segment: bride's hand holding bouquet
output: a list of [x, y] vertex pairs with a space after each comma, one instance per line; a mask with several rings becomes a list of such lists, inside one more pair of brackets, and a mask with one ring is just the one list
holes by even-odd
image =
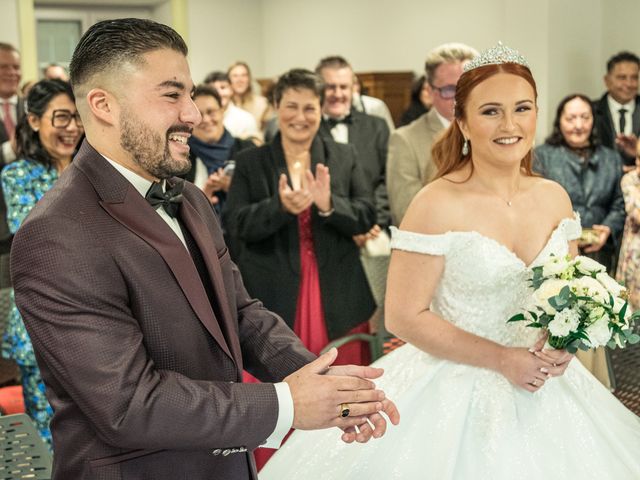
[[530, 304], [520, 313], [510, 318], [507, 322], [527, 321], [529, 327], [545, 329], [548, 333], [548, 345], [559, 350], [565, 349], [573, 355], [578, 349], [587, 350], [603, 346], [623, 348], [627, 344], [634, 344], [640, 342], [640, 336], [633, 332], [633, 325], [640, 315], [640, 311], [633, 313], [629, 309], [626, 289], [607, 274], [604, 266], [588, 257], [578, 256], [574, 258], [552, 256], [544, 265], [533, 268], [531, 282], [533, 292]]

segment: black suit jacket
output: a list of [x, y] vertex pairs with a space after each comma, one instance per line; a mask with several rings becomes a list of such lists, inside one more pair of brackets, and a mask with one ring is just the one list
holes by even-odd
[[[355, 149], [357, 162], [361, 165], [364, 176], [373, 192], [376, 210], [376, 223], [384, 228], [390, 226], [390, 214], [388, 198], [386, 187], [386, 166], [389, 135], [389, 128], [383, 119], [352, 109], [350, 116], [351, 120], [348, 124], [349, 142]], [[328, 122], [323, 119], [319, 131], [322, 136], [333, 140]]]
[[[300, 279], [300, 254], [298, 230], [298, 217], [282, 209], [278, 191], [279, 175], [288, 173], [280, 136], [278, 133], [272, 144], [245, 151], [238, 155], [234, 177], [223, 212], [224, 222], [232, 238], [241, 242], [238, 263], [250, 294], [262, 299], [267, 307], [282, 316], [291, 328], [294, 324]], [[319, 216], [316, 208], [312, 206], [312, 232], [319, 273], [320, 287], [325, 316], [325, 321], [330, 339], [338, 337], [369, 318], [375, 309], [375, 304], [359, 258], [359, 250], [352, 239], [353, 235], [367, 232], [373, 225], [375, 217], [369, 186], [356, 161], [352, 146], [341, 145], [317, 135], [311, 147], [312, 172], [318, 163], [328, 165], [331, 178], [332, 205], [335, 210], [328, 218]]]
[[[1, 185], [0, 183], [0, 254], [9, 252], [13, 236], [10, 232], [6, 217], [7, 213], [7, 209]], [[19, 123], [25, 112], [23, 99], [18, 97], [16, 117]], [[0, 122], [0, 144], [10, 140], [3, 122]], [[2, 151], [0, 148], [0, 171], [6, 164], [6, 160]]]
[[278, 403], [273, 383], [241, 384], [243, 367], [265, 382], [279, 381], [314, 358], [280, 319], [247, 294], [238, 270], [230, 259], [216, 216], [202, 192], [187, 182], [179, 216], [199, 246], [213, 287], [215, 302], [211, 303], [187, 249], [164, 221], [130, 183], [85, 141], [73, 163], [38, 203], [16, 234], [11, 259], [16, 301], [31, 338], [54, 414], [51, 424], [55, 452], [53, 479], [157, 480], [226, 478], [236, 480], [257, 479], [252, 456], [244, 452], [221, 455], [223, 449], [254, 449], [270, 435], [277, 421]]
[[[618, 150], [622, 157], [625, 165], [635, 165], [635, 157], [630, 157], [626, 155], [618, 149], [615, 143], [616, 131], [614, 121], [618, 123], [618, 119], [613, 120], [607, 101], [608, 94], [606, 93], [600, 98], [592, 103], [595, 126], [598, 135], [601, 141], [604, 146]], [[632, 133], [640, 138], [640, 95], [635, 98], [636, 106], [632, 118]]]

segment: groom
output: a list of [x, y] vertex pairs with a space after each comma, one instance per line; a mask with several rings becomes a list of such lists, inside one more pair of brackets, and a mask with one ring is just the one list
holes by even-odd
[[[147, 20], [125, 19], [101, 22], [88, 29], [74, 52], [69, 72], [87, 137], [73, 163], [26, 220], [15, 238], [11, 267], [17, 303], [32, 340], [54, 415], [51, 425], [54, 449], [53, 479], [256, 479], [251, 451], [260, 446], [278, 446], [289, 428], [311, 429], [337, 426], [345, 430], [343, 441], [362, 441], [383, 434], [387, 424], [379, 412], [384, 409], [394, 424], [399, 420], [395, 406], [368, 380], [382, 375], [380, 370], [366, 367], [332, 367], [335, 350], [315, 360], [279, 318], [249, 296], [224, 244], [221, 229], [207, 199], [197, 188], [174, 177], [190, 169], [188, 135], [202, 119], [189, 94], [194, 89], [186, 59], [187, 48], [181, 37], [170, 28]], [[243, 368], [266, 383], [241, 384]]]

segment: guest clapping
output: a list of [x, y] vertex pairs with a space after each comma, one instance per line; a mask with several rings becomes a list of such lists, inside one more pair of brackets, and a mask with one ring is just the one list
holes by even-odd
[[[358, 248], [352, 240], [353, 235], [366, 233], [376, 221], [369, 185], [360, 171], [352, 147], [336, 143], [317, 134], [321, 119], [321, 101], [323, 86], [319, 78], [311, 72], [299, 69], [289, 71], [279, 78], [274, 91], [280, 131], [271, 144], [241, 153], [237, 158], [236, 169], [222, 217], [230, 234], [242, 243], [238, 263], [250, 295], [262, 300], [267, 307], [280, 314], [310, 350], [317, 353], [331, 340], [366, 322], [373, 312], [375, 305], [360, 262]], [[357, 359], [341, 357], [342, 362], [356, 363]]]

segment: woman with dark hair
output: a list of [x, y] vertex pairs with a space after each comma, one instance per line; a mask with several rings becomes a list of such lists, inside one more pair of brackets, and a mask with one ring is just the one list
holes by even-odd
[[202, 116], [202, 120], [193, 130], [192, 135], [188, 141], [190, 149], [191, 170], [182, 177], [201, 188], [216, 210], [220, 213], [230, 186], [235, 164], [234, 159], [240, 151], [257, 146], [251, 141], [233, 137], [223, 124], [223, 112], [221, 98], [217, 91], [205, 85], [200, 85], [195, 88], [193, 95], [193, 100]]
[[254, 93], [252, 85], [253, 81], [248, 64], [244, 62], [238, 61], [230, 66], [227, 72], [233, 93], [232, 100], [235, 105], [253, 115], [260, 130], [264, 131], [267, 121], [273, 116], [273, 112], [269, 102], [264, 96]]
[[431, 107], [431, 102], [430, 91], [426, 80], [426, 76], [422, 74], [414, 83], [411, 90], [411, 100], [407, 109], [402, 113], [398, 127], [401, 127], [407, 125], [429, 111]]
[[531, 173], [531, 152], [537, 121], [536, 86], [525, 59], [516, 52], [500, 44], [467, 64], [456, 86], [455, 120], [433, 147], [433, 157], [438, 168], [437, 178], [417, 193], [398, 230], [392, 227], [392, 254], [386, 295], [386, 318], [389, 329], [408, 343], [375, 363], [386, 371], [377, 384], [396, 400], [404, 420], [386, 433], [384, 439], [355, 447], [341, 444], [334, 432], [295, 432], [262, 472], [261, 480], [302, 478], [351, 479], [357, 478], [386, 479], [432, 478], [440, 480], [596, 478], [602, 480], [635, 479], [640, 468], [636, 445], [640, 444], [640, 420], [628, 410], [566, 351], [545, 349], [538, 330], [506, 321], [529, 300], [531, 292], [528, 280], [530, 269], [555, 256], [576, 255], [580, 227], [567, 194], [558, 184]]
[[609, 272], [614, 272], [619, 240], [625, 221], [624, 201], [620, 185], [622, 174], [622, 160], [615, 150], [602, 146], [594, 127], [594, 120], [591, 103], [588, 97], [581, 94], [571, 94], [562, 99], [557, 109], [552, 132], [543, 145], [535, 149], [534, 169], [545, 177], [557, 182], [567, 190], [575, 210], [580, 214], [583, 225], [589, 227], [579, 244], [581, 252], [593, 258], [607, 267]]
[[[280, 77], [273, 92], [278, 113], [279, 131], [271, 144], [243, 152], [236, 158], [236, 168], [223, 213], [223, 219], [230, 236], [239, 241], [240, 255], [237, 262], [249, 293], [263, 302], [267, 308], [279, 314], [311, 351], [317, 354], [330, 341], [355, 329], [362, 332], [368, 329], [367, 321], [375, 309], [375, 304], [361, 265], [358, 248], [351, 237], [367, 232], [376, 220], [371, 193], [357, 163], [352, 147], [328, 140], [317, 134], [321, 119], [322, 84], [318, 77], [310, 71], [299, 69], [289, 71]], [[344, 363], [367, 364], [366, 349], [349, 345], [340, 349], [338, 359]]]
[[[622, 160], [618, 152], [602, 145], [595, 129], [591, 102], [584, 94], [571, 94], [562, 99], [557, 108], [552, 132], [544, 144], [534, 150], [534, 169], [543, 176], [562, 185], [569, 194], [574, 209], [579, 213], [584, 229], [578, 244], [580, 253], [593, 258], [605, 266], [611, 274], [615, 271], [620, 238], [625, 220], [624, 200], [621, 188]], [[604, 347], [594, 351], [578, 352], [577, 357], [607, 388], [611, 386]]]
[[[74, 96], [69, 83], [59, 80], [42, 80], [32, 87], [27, 98], [25, 115], [17, 126], [16, 135], [18, 160], [3, 169], [1, 175], [2, 187], [7, 208], [8, 223], [12, 233], [16, 232], [32, 208], [53, 185], [63, 170], [70, 164], [83, 133], [82, 123], [74, 102]], [[51, 440], [49, 425], [52, 412], [45, 396], [45, 389], [34, 354], [32, 345], [19, 312], [14, 302], [2, 345], [2, 356], [16, 361], [21, 371], [24, 400], [27, 414], [34, 420], [42, 437], [50, 444]]]

